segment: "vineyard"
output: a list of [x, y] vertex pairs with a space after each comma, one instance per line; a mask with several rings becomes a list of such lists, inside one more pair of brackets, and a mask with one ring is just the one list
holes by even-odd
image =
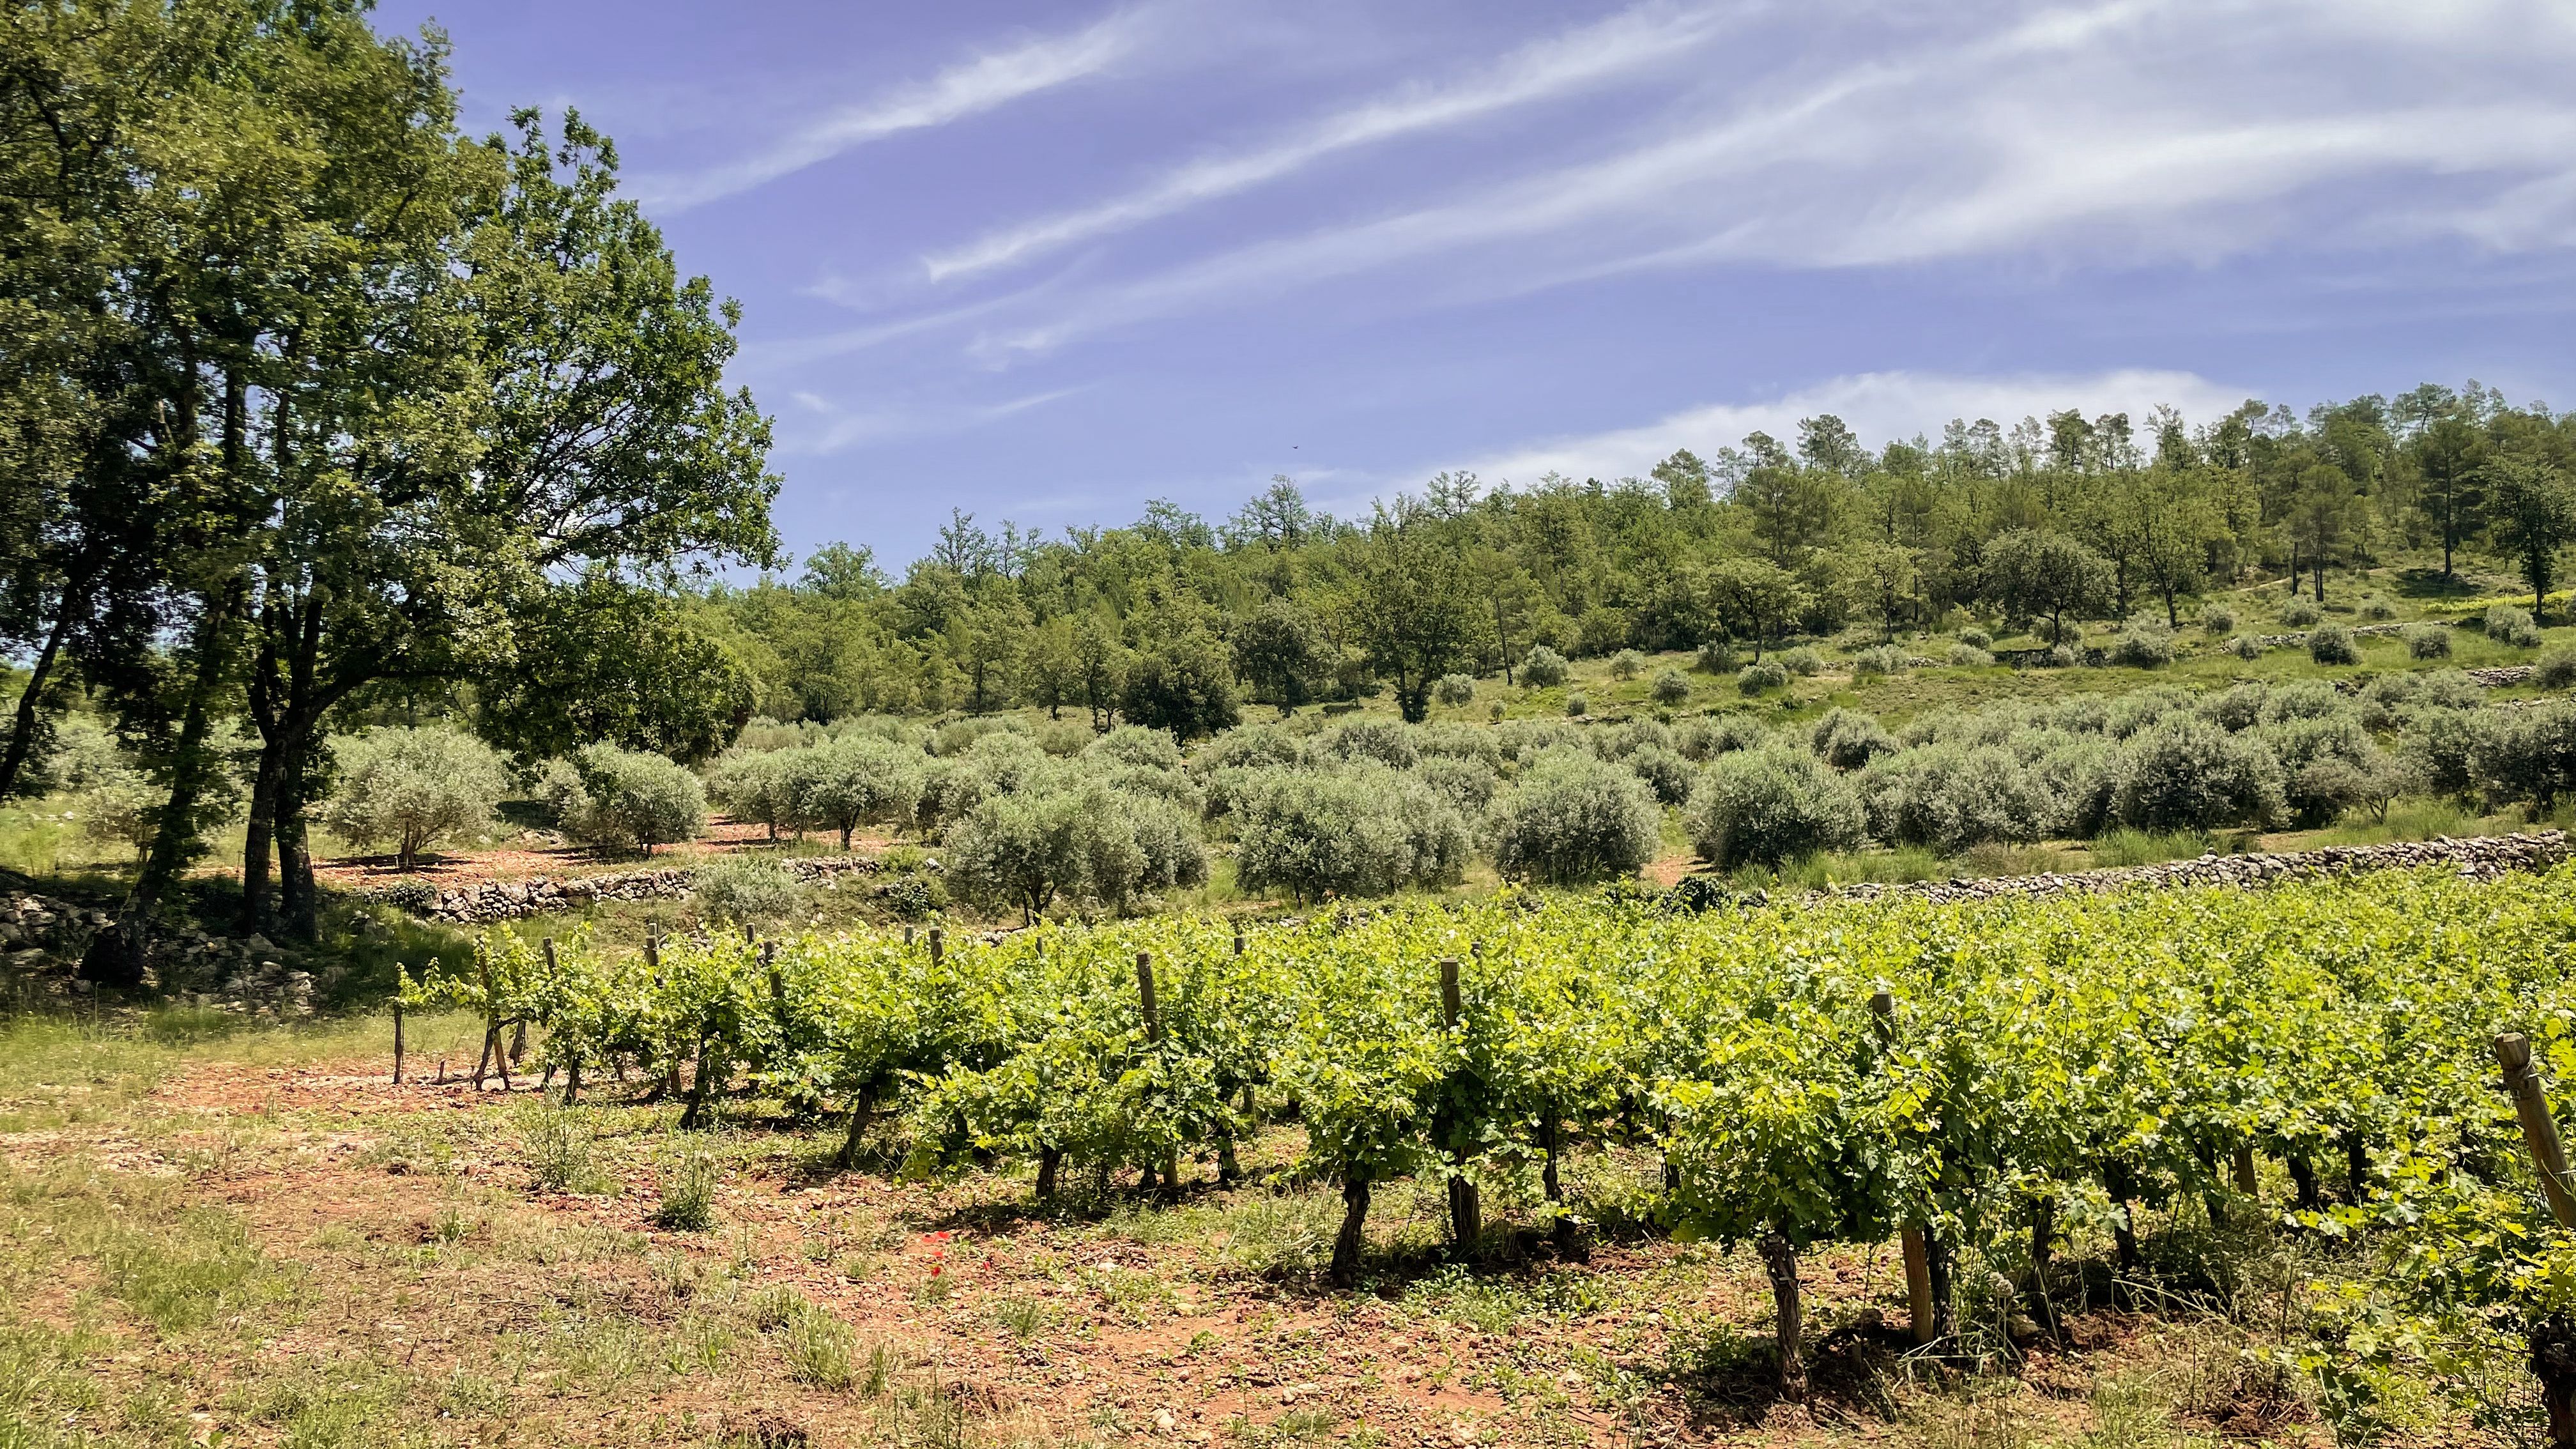
[[[1813, 900], [1690, 915], [1612, 899], [1505, 894], [1468, 906], [1341, 907], [1259, 930], [1182, 917], [994, 936], [667, 936], [632, 955], [493, 931], [470, 963], [404, 986], [409, 1006], [467, 1005], [487, 1021], [483, 1072], [535, 1072], [562, 1094], [684, 1101], [686, 1127], [727, 1114], [781, 1113], [845, 1131], [840, 1162], [890, 1161], [915, 1178], [974, 1168], [1024, 1170], [1036, 1199], [1111, 1187], [1169, 1199], [1191, 1178], [1236, 1179], [1238, 1144], [1285, 1125], [1304, 1134], [1297, 1173], [1339, 1185], [1345, 1212], [1328, 1271], [1337, 1286], [1373, 1278], [1366, 1228], [1373, 1193], [1404, 1177], [1446, 1183], [1450, 1252], [1461, 1260], [1580, 1255], [1602, 1234], [1644, 1232], [1753, 1248], [1775, 1299], [1771, 1371], [1784, 1401], [1808, 1394], [1801, 1258], [1842, 1243], [1902, 1243], [1918, 1354], [2001, 1371], [2077, 1307], [2150, 1294], [2149, 1234], [2170, 1223], [2238, 1224], [2365, 1254], [2369, 1269], [2300, 1294], [2296, 1343], [2275, 1353], [2341, 1435], [2365, 1435], [2390, 1385], [2442, 1377], [2510, 1335], [2525, 1347], [2555, 1443], [2576, 1434], [2576, 1260], [2532, 1163], [2558, 1162], [2540, 1083], [2576, 1069], [2567, 967], [2576, 945], [2576, 874], [2566, 868], [2485, 883], [2423, 870], [2281, 886], [1962, 902]], [[1606, 1150], [1660, 1159], [1660, 1177], [1617, 1199], [1569, 1190], [1567, 1161]]]

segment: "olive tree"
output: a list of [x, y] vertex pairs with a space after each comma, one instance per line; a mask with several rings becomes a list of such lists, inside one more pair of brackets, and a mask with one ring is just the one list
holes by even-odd
[[484, 828], [510, 784], [502, 759], [486, 744], [449, 727], [376, 729], [338, 742], [339, 778], [325, 805], [325, 822], [348, 841], [363, 847], [388, 842], [395, 848], [398, 870], [414, 870], [422, 853], [438, 841]]

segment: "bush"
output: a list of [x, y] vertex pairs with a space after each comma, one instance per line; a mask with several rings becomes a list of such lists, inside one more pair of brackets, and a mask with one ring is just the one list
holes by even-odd
[[2132, 625], [2115, 638], [2108, 654], [2109, 662], [2114, 665], [2138, 668], [2155, 668], [2171, 663], [2174, 651], [2174, 642], [2170, 633], [2161, 628], [2143, 628]]
[[855, 828], [870, 821], [902, 819], [926, 828], [974, 804], [964, 793], [983, 775], [964, 775], [905, 746], [864, 734], [850, 733], [818, 746], [783, 752], [779, 765], [794, 796], [793, 823], [838, 832], [841, 850], [848, 851]]
[[1953, 666], [1977, 668], [1989, 667], [1995, 664], [1995, 657], [1986, 650], [1965, 642], [1952, 645], [1947, 654], [1948, 662]]
[[1165, 731], [1131, 724], [1118, 726], [1098, 736], [1082, 751], [1085, 757], [1118, 765], [1163, 772], [1180, 770], [1184, 756], [1172, 735]]
[[1414, 772], [1415, 777], [1468, 818], [1480, 815], [1500, 788], [1500, 777], [1492, 764], [1478, 758], [1453, 756], [1435, 756], [1426, 759]]
[[1891, 645], [1880, 645], [1859, 651], [1854, 657], [1853, 670], [1855, 678], [1875, 677], [1902, 674], [1910, 665], [1910, 658], [1903, 650]]
[[2202, 606], [2198, 618], [2199, 628], [2213, 636], [2230, 635], [2236, 627], [2237, 619], [2233, 610], [2224, 604], [2210, 604]]
[[2520, 648], [2536, 647], [2541, 641], [2541, 635], [2529, 612], [2513, 605], [2497, 604], [2487, 610], [2483, 623], [2484, 631], [2490, 639]]
[[2393, 620], [2398, 612], [2395, 605], [2383, 595], [2374, 594], [2365, 597], [2360, 606], [2359, 611], [2362, 617], [2374, 621], [2384, 621]]
[[1776, 865], [1827, 850], [1847, 849], [1861, 843], [1865, 817], [1853, 786], [1808, 753], [1775, 746], [1723, 755], [1706, 770], [1687, 810], [1686, 825], [1700, 857], [1722, 870], [1748, 864]]
[[1693, 720], [1681, 726], [1677, 733], [1675, 747], [1687, 760], [1704, 762], [1724, 753], [1763, 746], [1771, 739], [1768, 729], [1746, 714], [1730, 713], [1711, 719]]
[[714, 1226], [714, 1193], [718, 1171], [711, 1156], [701, 1150], [684, 1151], [663, 1180], [659, 1202], [648, 1218], [654, 1225], [672, 1231], [705, 1232]]
[[509, 786], [501, 757], [480, 741], [450, 728], [381, 728], [336, 742], [335, 752], [341, 769], [323, 816], [333, 830], [357, 845], [394, 844], [400, 870], [413, 870], [422, 852], [442, 839], [485, 828]]
[[2404, 627], [2401, 633], [2410, 657], [2417, 660], [2430, 660], [2450, 657], [2452, 650], [2452, 630], [2443, 626], [2428, 624], [2415, 624]]
[[1778, 660], [1766, 660], [1747, 665], [1737, 674], [1737, 686], [1742, 693], [1753, 695], [1787, 686], [1789, 676], [1787, 671]]
[[2542, 657], [2536, 664], [2532, 680], [2541, 687], [2548, 689], [2565, 689], [2576, 686], [2576, 651], [2561, 650]]
[[1568, 662], [1554, 650], [1544, 645], [1533, 646], [1524, 659], [1521, 668], [1523, 683], [1534, 687], [1547, 688], [1562, 685], [1568, 676]]
[[1564, 711], [1567, 716], [1577, 718], [1585, 716], [1588, 712], [1588, 701], [1584, 695], [1578, 692], [1567, 695], [1564, 705]]
[[1677, 706], [1687, 701], [1691, 692], [1691, 684], [1687, 676], [1678, 669], [1666, 668], [1657, 674], [1651, 686], [1651, 695], [1656, 702], [1667, 707]]
[[2361, 656], [2356, 639], [2348, 629], [2336, 624], [2323, 624], [2311, 631], [2307, 643], [2312, 660], [2321, 665], [2333, 666], [2359, 664]]
[[1186, 815], [1166, 801], [1116, 790], [1096, 780], [1067, 781], [986, 796], [950, 832], [947, 840], [949, 877], [970, 897], [996, 908], [1016, 908], [1031, 922], [1064, 897], [1124, 913], [1139, 895], [1155, 889], [1199, 884], [1206, 879], [1206, 856]]
[[1499, 802], [1492, 819], [1496, 867], [1507, 877], [1563, 884], [1632, 875], [1652, 859], [1660, 834], [1661, 816], [1649, 787], [1632, 772], [1585, 753], [1560, 750], [1541, 755], [1526, 771], [1518, 788]]
[[2270, 825], [2281, 816], [2284, 800], [2280, 766], [2268, 748], [2256, 740], [2230, 733], [2192, 716], [2174, 716], [2131, 738], [2120, 750], [2110, 812], [2119, 823], [2150, 832]]
[[1646, 662], [1644, 656], [1633, 649], [1621, 649], [1613, 656], [1609, 668], [1614, 677], [1623, 681], [1634, 679], [1643, 669]]
[[2078, 661], [2077, 656], [2072, 648], [2062, 642], [2053, 645], [2038, 658], [2042, 667], [2057, 669], [2072, 668]]
[[1816, 756], [1839, 771], [1847, 772], [1860, 769], [1877, 756], [1896, 753], [1899, 744], [1873, 717], [1838, 707], [1819, 720], [1811, 730], [1809, 744]]
[[1789, 672], [1804, 677], [1812, 677], [1823, 669], [1823, 658], [1813, 647], [1799, 646], [1780, 653], [1777, 657], [1779, 664]]
[[1453, 673], [1441, 676], [1432, 688], [1435, 702], [1445, 706], [1458, 707], [1472, 703], [1476, 694], [1476, 683], [1472, 677], [1464, 674]]
[[1928, 845], [1953, 854], [1981, 843], [2025, 843], [2046, 836], [2052, 817], [2044, 790], [2008, 749], [1992, 745], [1935, 744], [1875, 761], [1855, 781], [1873, 835], [1894, 844]]
[[693, 891], [701, 919], [743, 925], [762, 925], [795, 916], [804, 899], [804, 888], [787, 869], [774, 860], [757, 855], [733, 854], [721, 857], [695, 870]]
[[2552, 809], [2560, 797], [2576, 792], [2576, 702], [2553, 701], [2535, 708], [2495, 712], [2482, 720], [2469, 742], [2469, 767], [2494, 803], [2528, 801], [2542, 813]]
[[1363, 764], [1335, 770], [1276, 771], [1246, 790], [1235, 811], [1238, 824], [1237, 877], [1246, 890], [1283, 890], [1300, 903], [1333, 895], [1373, 897], [1408, 886], [1446, 884], [1459, 879], [1470, 851], [1467, 821], [1451, 802], [1423, 781], [1379, 766]]
[[2322, 616], [2321, 608], [2315, 601], [2294, 593], [2282, 604], [2277, 612], [2278, 620], [2285, 626], [2293, 628], [2305, 628], [2316, 624]]
[[1660, 804], [1679, 805], [1686, 802], [1696, 782], [1696, 770], [1676, 749], [1651, 743], [1630, 752], [1624, 760], [1626, 767], [1646, 783]]
[[1970, 627], [1959, 631], [1958, 639], [1961, 644], [1983, 651], [1990, 651], [1994, 643], [1993, 637], [1984, 628]]
[[548, 772], [547, 792], [567, 834], [580, 842], [602, 849], [640, 849], [648, 856], [656, 845], [695, 839], [705, 824], [706, 802], [703, 786], [694, 774], [662, 756], [601, 743], [585, 747], [572, 757], [567, 768]]
[[2234, 637], [2227, 646], [2230, 653], [2241, 660], [2251, 661], [2259, 659], [2265, 654], [2266, 648], [2260, 638], [2254, 635], [2248, 634]]
[[1733, 672], [1738, 666], [1738, 656], [1731, 642], [1724, 639], [1710, 639], [1700, 646], [1694, 660], [1694, 668], [1713, 675], [1722, 675]]
[[1314, 742], [1314, 753], [1318, 758], [1346, 761], [1370, 761], [1400, 770], [1414, 767], [1422, 755], [1413, 731], [1399, 722], [1383, 719], [1364, 719], [1345, 722], [1319, 735]]

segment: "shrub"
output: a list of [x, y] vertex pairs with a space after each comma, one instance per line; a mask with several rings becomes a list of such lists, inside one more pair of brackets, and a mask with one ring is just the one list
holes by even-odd
[[2410, 734], [2401, 747], [2401, 753], [2426, 788], [2440, 795], [2465, 796], [2479, 781], [2482, 752], [2487, 749], [2488, 715], [2470, 710], [2427, 708], [2413, 713]]
[[1687, 676], [1678, 669], [1666, 668], [1657, 674], [1651, 685], [1651, 695], [1656, 702], [1668, 707], [1677, 706], [1687, 701], [1691, 692], [1691, 684]]
[[1737, 686], [1742, 693], [1753, 695], [1787, 686], [1789, 673], [1778, 660], [1764, 660], [1746, 666], [1737, 673]]
[[2400, 631], [2411, 658], [2418, 660], [2430, 660], [2450, 657], [2452, 650], [2452, 630], [2443, 626], [2428, 624], [2412, 624]]
[[1198, 769], [1210, 775], [1231, 767], [1265, 768], [1303, 764], [1308, 756], [1305, 744], [1282, 729], [1266, 725], [1252, 725], [1225, 732], [1202, 748], [1192, 761]]
[[1696, 762], [1704, 762], [1721, 754], [1748, 748], [1758, 748], [1770, 741], [1769, 730], [1746, 714], [1730, 713], [1713, 718], [1689, 721], [1676, 732], [1675, 747], [1684, 758]]
[[1724, 870], [1747, 864], [1775, 865], [1826, 850], [1847, 849], [1860, 843], [1864, 832], [1863, 810], [1852, 786], [1808, 753], [1775, 746], [1723, 755], [1706, 770], [1687, 810], [1686, 825], [1701, 858]]
[[1582, 752], [1560, 750], [1541, 755], [1525, 772], [1518, 788], [1499, 802], [1492, 818], [1496, 867], [1507, 877], [1563, 884], [1632, 875], [1654, 857], [1662, 818], [1647, 784], [1630, 771]]
[[2361, 616], [2372, 621], [2384, 621], [2393, 620], [2398, 612], [2395, 605], [2383, 595], [2373, 594], [2364, 598], [2359, 609]]
[[1738, 666], [1738, 656], [1731, 642], [1721, 638], [1712, 638], [1699, 647], [1694, 660], [1694, 667], [1705, 673], [1721, 675], [1733, 672]]
[[2520, 648], [2536, 647], [2541, 641], [2541, 635], [2529, 612], [2513, 605], [2497, 604], [2487, 610], [2483, 623], [2484, 631], [2490, 639]]
[[1880, 645], [1859, 651], [1854, 657], [1853, 672], [1856, 678], [1885, 676], [1903, 673], [1910, 665], [1909, 656], [1902, 650], [1892, 645]]
[[2228, 732], [2191, 716], [2175, 716], [2135, 736], [2120, 749], [2110, 813], [2121, 824], [2151, 832], [2271, 824], [2283, 809], [2283, 786], [2278, 762], [2261, 742]]
[[568, 770], [549, 773], [548, 788], [566, 833], [585, 844], [608, 849], [640, 849], [649, 856], [654, 846], [695, 838], [704, 827], [706, 808], [704, 789], [695, 775], [661, 755], [629, 751], [601, 742], [581, 749], [571, 758]]
[[1628, 769], [1647, 784], [1660, 804], [1679, 805], [1686, 802], [1696, 782], [1696, 770], [1678, 751], [1668, 746], [1649, 744], [1630, 752], [1623, 761]]
[[793, 817], [796, 823], [838, 832], [841, 850], [848, 851], [855, 828], [870, 821], [902, 819], [925, 827], [973, 805], [964, 795], [966, 783], [983, 777], [963, 774], [942, 762], [929, 761], [915, 750], [870, 735], [851, 733], [819, 746], [784, 752], [779, 768], [786, 774], [794, 797]]
[[948, 833], [949, 875], [963, 893], [993, 907], [1016, 907], [1032, 922], [1062, 896], [1124, 913], [1138, 895], [1154, 889], [1200, 884], [1206, 877], [1206, 856], [1186, 815], [1164, 800], [1118, 791], [1096, 780], [1070, 780], [986, 796]]
[[484, 743], [450, 728], [379, 728], [338, 742], [335, 751], [341, 769], [323, 816], [335, 831], [360, 846], [389, 842], [395, 846], [399, 870], [413, 870], [421, 853], [440, 840], [486, 827], [510, 783], [500, 757]]
[[1498, 699], [1490, 703], [1488, 713], [1489, 721], [1496, 724], [1502, 723], [1506, 716], [1506, 708], [1503, 702]]
[[1466, 819], [1452, 803], [1426, 782], [1377, 765], [1363, 764], [1335, 770], [1275, 771], [1246, 791], [1236, 811], [1238, 826], [1237, 875], [1246, 890], [1283, 890], [1300, 903], [1331, 895], [1374, 896], [1412, 885], [1442, 885], [1459, 879], [1471, 847]]
[[2042, 788], [2009, 750], [1998, 746], [1936, 744], [1874, 761], [1855, 781], [1873, 835], [1895, 844], [1929, 845], [1953, 854], [1980, 843], [2033, 841], [2047, 834], [2052, 814]]
[[1453, 756], [1435, 756], [1426, 759], [1414, 772], [1415, 777], [1468, 818], [1480, 815], [1500, 788], [1500, 778], [1493, 765], [1479, 758]]
[[1899, 747], [1897, 742], [1874, 717], [1837, 707], [1818, 721], [1810, 732], [1810, 747], [1817, 757], [1838, 770], [1847, 772], [1860, 769], [1878, 756], [1895, 753]]
[[2356, 639], [2348, 629], [2336, 624], [2323, 624], [2311, 631], [2308, 638], [2308, 650], [2314, 663], [2331, 666], [2359, 664], [2361, 656]]
[[2495, 803], [2527, 801], [2543, 812], [2550, 810], [2561, 796], [2576, 792], [2576, 702], [2560, 700], [2529, 709], [2498, 711], [2483, 720], [2469, 742], [2469, 767]]
[[801, 828], [804, 823], [797, 810], [796, 776], [791, 767], [795, 756], [811, 745], [755, 751], [738, 749], [721, 758], [711, 770], [707, 781], [710, 793], [734, 822], [764, 825], [770, 839], [777, 840], [780, 830]]
[[2312, 762], [2291, 775], [2287, 789], [2288, 803], [2302, 821], [2320, 825], [2330, 823], [2350, 810], [2368, 808], [2376, 818], [2385, 819], [2388, 805], [2411, 785], [2411, 774], [2397, 759], [2375, 749], [2359, 760], [2333, 755]]
[[2155, 669], [2171, 662], [2175, 650], [2172, 635], [2162, 628], [2144, 628], [2133, 625], [2116, 636], [2109, 651], [2109, 662], [2118, 666]]
[[1799, 646], [1780, 653], [1777, 657], [1781, 666], [1789, 672], [1804, 677], [1812, 677], [1823, 669], [1823, 658], [1813, 647]]
[[655, 1225], [671, 1231], [705, 1232], [714, 1226], [714, 1193], [717, 1169], [708, 1153], [692, 1150], [683, 1152], [664, 1177], [660, 1198], [649, 1218]]
[[1577, 718], [1588, 715], [1588, 699], [1582, 694], [1578, 692], [1567, 695], [1564, 705], [1564, 711], [1567, 716]]
[[1977, 668], [1990, 667], [1996, 662], [1994, 656], [1986, 650], [1965, 642], [1952, 645], [1947, 654], [1948, 662], [1955, 666]]
[[1476, 694], [1476, 682], [1471, 676], [1458, 673], [1442, 675], [1433, 686], [1433, 695], [1436, 702], [1445, 706], [1458, 707], [1472, 703]]
[[1635, 650], [1623, 648], [1614, 655], [1610, 664], [1610, 670], [1614, 677], [1623, 681], [1634, 679], [1643, 669], [1646, 662], [1644, 656]]
[[1959, 631], [1958, 639], [1961, 644], [1983, 651], [1991, 650], [1994, 640], [1990, 633], [1981, 628], [1969, 627]]
[[2260, 638], [2252, 634], [2235, 636], [2227, 646], [2230, 653], [2241, 660], [2252, 661], [2262, 657], [2267, 650]]
[[2039, 663], [2046, 668], [2061, 669], [2073, 667], [2079, 660], [2074, 650], [2064, 643], [2058, 643], [2053, 645], [2039, 657]]
[[1086, 757], [1119, 765], [1158, 771], [1177, 771], [1183, 764], [1182, 752], [1171, 734], [1163, 730], [1130, 724], [1119, 726], [1099, 735], [1082, 751]]
[[1568, 662], [1554, 650], [1544, 645], [1537, 645], [1530, 650], [1522, 662], [1521, 670], [1524, 683], [1536, 687], [1547, 688], [1562, 685], [1568, 676]]
[[1370, 761], [1400, 770], [1414, 767], [1422, 755], [1413, 731], [1397, 721], [1382, 719], [1363, 719], [1344, 722], [1318, 736], [1313, 743], [1316, 757], [1347, 761]]
[[2532, 677], [2535, 683], [2546, 689], [2566, 689], [2576, 685], [2576, 651], [2559, 650], [2543, 657], [2537, 662]]
[[2237, 619], [2233, 609], [2223, 604], [2207, 604], [2201, 608], [2198, 618], [2199, 627], [2205, 632], [2213, 636], [2230, 635], [2236, 627]]
[[2277, 610], [2277, 618], [2285, 626], [2293, 628], [2305, 628], [2316, 624], [2322, 616], [2321, 607], [2314, 601], [2294, 593]]
[[796, 914], [805, 894], [798, 880], [777, 861], [757, 855], [731, 854], [699, 867], [693, 876], [695, 898], [701, 919], [743, 925], [759, 925], [784, 919]]

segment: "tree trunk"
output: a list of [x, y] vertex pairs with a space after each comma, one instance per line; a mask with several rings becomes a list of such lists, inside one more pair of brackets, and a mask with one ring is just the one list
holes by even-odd
[[1050, 1145], [1041, 1147], [1036, 1185], [1036, 1195], [1041, 1202], [1052, 1201], [1056, 1195], [1062, 1156], [1062, 1148]]
[[2322, 1205], [2315, 1168], [2303, 1154], [2292, 1153], [2287, 1160], [2287, 1168], [2294, 1182], [2296, 1207], [2303, 1211], [2314, 1211]]
[[1923, 1230], [1925, 1260], [1930, 1287], [1932, 1341], [1941, 1344], [1953, 1343], [1957, 1334], [1955, 1310], [1954, 1273], [1955, 1254], [1941, 1234], [1928, 1224]]
[[872, 1118], [877, 1085], [872, 1081], [860, 1088], [853, 1098], [847, 1134], [835, 1161], [836, 1168], [847, 1170], [855, 1165], [863, 1139]]
[[1481, 1204], [1477, 1187], [1463, 1175], [1452, 1175], [1447, 1182], [1447, 1194], [1454, 1255], [1461, 1262], [1472, 1260], [1481, 1234]]
[[12, 798], [27, 761], [32, 757], [34, 740], [41, 723], [42, 698], [77, 611], [74, 592], [67, 587], [61, 610], [32, 666], [29, 679], [17, 705], [5, 754], [0, 754], [0, 802]]
[[2576, 1333], [2564, 1319], [2553, 1317], [2530, 1329], [2528, 1336], [2530, 1370], [2540, 1382], [2547, 1421], [2547, 1443], [2550, 1449], [2576, 1449]]
[[2342, 1143], [2346, 1157], [2349, 1201], [2357, 1205], [2368, 1201], [2371, 1185], [2371, 1164], [2367, 1136], [2359, 1130], [2344, 1133]]
[[1551, 1238], [1559, 1254], [1566, 1257], [1580, 1257], [1582, 1253], [1579, 1229], [1570, 1214], [1563, 1211], [1564, 1199], [1560, 1179], [1559, 1165], [1562, 1152], [1562, 1124], [1555, 1112], [1551, 1109], [1541, 1118], [1540, 1131], [1543, 1153], [1542, 1182], [1544, 1199], [1558, 1210], [1551, 1227]]
[[1371, 1184], [1365, 1172], [1354, 1169], [1346, 1174], [1343, 1192], [1345, 1215], [1336, 1237], [1331, 1259], [1330, 1274], [1335, 1285], [1347, 1287], [1357, 1281], [1364, 1242], [1364, 1224], [1370, 1206]]
[[170, 768], [171, 793], [162, 810], [155, 839], [121, 909], [116, 927], [94, 939], [83, 961], [81, 975], [99, 983], [129, 988], [141, 984], [147, 965], [152, 924], [162, 898], [199, 845], [199, 803], [220, 767], [209, 745], [214, 697], [229, 669], [232, 619], [240, 605], [242, 586], [237, 580], [220, 601], [211, 602], [193, 631], [194, 669]]
[[1780, 1396], [1789, 1402], [1802, 1403], [1808, 1398], [1809, 1384], [1802, 1352], [1803, 1316], [1796, 1250], [1786, 1235], [1774, 1230], [1763, 1237], [1758, 1246], [1770, 1280], [1775, 1302], [1775, 1358]]
[[278, 800], [278, 774], [274, 744], [264, 741], [253, 777], [246, 821], [238, 926], [245, 934], [268, 929], [271, 860]]
[[2032, 1272], [2027, 1294], [2029, 1307], [2041, 1331], [2053, 1340], [2059, 1335], [2059, 1325], [2053, 1302], [2050, 1273], [2054, 1247], [2056, 1203], [2054, 1197], [2040, 1197], [2033, 1202], [2030, 1245]]

